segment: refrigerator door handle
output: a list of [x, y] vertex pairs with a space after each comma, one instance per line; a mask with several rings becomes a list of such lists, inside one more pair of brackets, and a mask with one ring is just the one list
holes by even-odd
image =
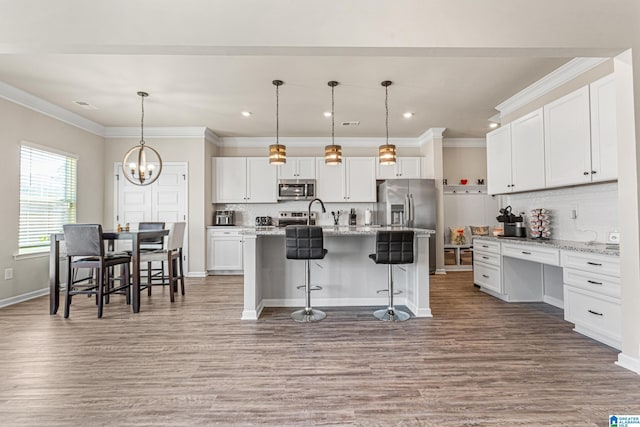
[[410, 203], [409, 194], [405, 194], [404, 211], [404, 217], [402, 220], [400, 225], [406, 226], [408, 224], [410, 213]]
[[410, 192], [409, 197], [409, 220], [407, 225], [411, 227], [415, 226], [414, 225], [415, 216], [413, 196]]

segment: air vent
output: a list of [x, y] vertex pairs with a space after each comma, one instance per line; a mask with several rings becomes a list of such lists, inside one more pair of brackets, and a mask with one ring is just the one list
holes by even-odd
[[97, 110], [98, 108], [84, 101], [73, 101], [75, 104], [85, 109], [90, 110]]
[[346, 122], [341, 122], [341, 125], [344, 126], [359, 126], [360, 124], [360, 122], [358, 121], [344, 121]]

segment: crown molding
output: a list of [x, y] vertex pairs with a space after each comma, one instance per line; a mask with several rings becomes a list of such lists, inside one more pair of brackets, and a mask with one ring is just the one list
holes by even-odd
[[[145, 127], [144, 130], [145, 137], [152, 138], [205, 138], [207, 129], [206, 127]], [[106, 138], [140, 138], [140, 127], [106, 127], [103, 136]]]
[[204, 135], [205, 141], [209, 142], [217, 146], [222, 146], [222, 139], [210, 129], [209, 128], [205, 128]]
[[[239, 147], [246, 148], [265, 147], [275, 143], [275, 137], [222, 137], [222, 146], [229, 147]], [[331, 137], [280, 137], [279, 142], [284, 145], [292, 147], [320, 147], [331, 144], [332, 142]], [[346, 138], [335, 138], [335, 143], [347, 147], [362, 147], [366, 148], [386, 144], [386, 138], [372, 138], [360, 137]], [[418, 138], [389, 138], [389, 143], [396, 145], [398, 147], [419, 147], [420, 145]]]
[[608, 60], [610, 58], [575, 58], [514, 95], [494, 108], [500, 112], [501, 117], [509, 114], [568, 82], [573, 79]]
[[55, 119], [79, 128], [93, 134], [104, 137], [105, 127], [68, 110], [51, 103], [27, 92], [0, 81], [0, 98], [1, 98]]
[[424, 144], [437, 138], [442, 138], [443, 132], [447, 129], [445, 128], [429, 128], [421, 135], [417, 138], [419, 142], [419, 145], [424, 145]]
[[443, 140], [443, 148], [486, 148], [486, 138], [447, 138]]

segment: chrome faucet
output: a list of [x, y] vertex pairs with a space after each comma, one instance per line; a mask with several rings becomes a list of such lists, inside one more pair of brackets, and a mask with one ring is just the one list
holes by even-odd
[[326, 213], [326, 210], [324, 204], [321, 199], [317, 198], [315, 198], [309, 202], [308, 208], [307, 225], [310, 225], [311, 217], [311, 208], [312, 204], [316, 201], [320, 202], [323, 214], [324, 213]]

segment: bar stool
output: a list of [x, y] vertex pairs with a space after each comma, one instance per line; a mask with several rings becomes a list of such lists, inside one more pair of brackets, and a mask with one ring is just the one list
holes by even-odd
[[414, 239], [414, 231], [378, 231], [376, 234], [376, 253], [368, 256], [377, 264], [388, 264], [388, 289], [380, 292], [388, 292], [389, 298], [389, 303], [387, 308], [378, 310], [374, 312], [374, 316], [380, 320], [389, 321], [404, 321], [410, 318], [409, 314], [403, 311], [395, 309], [393, 300], [394, 292], [392, 266], [395, 264], [410, 264], [414, 262], [414, 255], [413, 251]]
[[323, 259], [328, 252], [323, 246], [323, 232], [321, 227], [317, 226], [298, 226], [292, 225], [285, 228], [286, 259], [301, 259], [305, 261], [305, 266], [306, 270], [304, 286], [299, 286], [298, 289], [305, 288], [305, 308], [294, 312], [290, 315], [295, 321], [302, 322], [313, 322], [323, 320], [326, 316], [325, 312], [311, 308], [310, 297], [310, 291], [315, 290], [323, 289], [319, 286], [311, 286], [310, 281], [310, 259]]

